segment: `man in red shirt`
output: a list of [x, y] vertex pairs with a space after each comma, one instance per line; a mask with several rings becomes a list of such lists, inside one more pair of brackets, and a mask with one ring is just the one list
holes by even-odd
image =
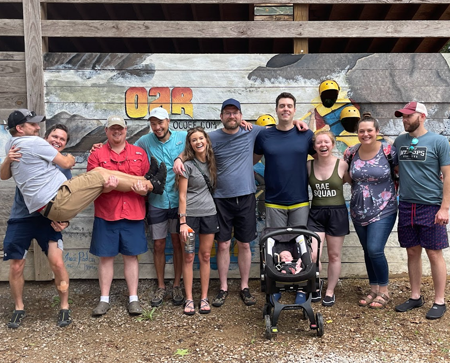
[[[133, 191], [125, 193], [113, 190], [116, 182], [113, 177], [110, 185], [105, 186], [103, 193], [94, 202], [95, 214], [90, 253], [100, 257], [98, 270], [101, 295], [99, 304], [92, 312], [92, 316], [102, 316], [110, 309], [110, 300], [109, 295], [114, 273], [114, 257], [121, 252], [124, 263], [124, 273], [129, 292], [129, 299], [128, 310], [131, 315], [140, 315], [142, 311], [137, 294], [139, 275], [138, 255], [143, 254], [148, 250], [144, 223], [146, 210], [144, 197], [136, 192], [145, 190], [142, 182], [138, 181], [135, 185]], [[87, 170], [91, 170], [97, 167], [120, 171], [127, 174], [139, 176], [144, 176], [150, 167], [147, 155], [142, 148], [130, 144], [126, 141], [127, 129], [126, 122], [119, 116], [109, 116], [105, 128], [107, 143], [89, 155]]]

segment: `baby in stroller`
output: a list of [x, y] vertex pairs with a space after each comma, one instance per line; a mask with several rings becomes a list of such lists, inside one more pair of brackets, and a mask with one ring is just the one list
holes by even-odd
[[288, 250], [284, 250], [279, 253], [278, 256], [279, 261], [276, 267], [281, 273], [288, 274], [297, 274], [303, 270], [304, 266], [302, 266], [302, 261], [300, 258], [295, 262], [291, 252]]

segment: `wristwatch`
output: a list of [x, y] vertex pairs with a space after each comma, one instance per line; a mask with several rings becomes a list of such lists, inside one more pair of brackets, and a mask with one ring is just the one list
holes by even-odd
[[180, 213], [179, 216], [179, 218], [186, 217], [187, 217], [187, 214], [183, 213]]

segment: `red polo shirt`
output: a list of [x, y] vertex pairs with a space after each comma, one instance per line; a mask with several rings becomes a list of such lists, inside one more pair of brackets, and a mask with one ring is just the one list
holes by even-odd
[[[119, 154], [112, 150], [108, 143], [91, 153], [88, 159], [87, 172], [97, 167], [102, 167], [106, 169], [120, 171], [127, 174], [139, 176], [144, 176], [147, 172], [149, 168], [149, 163], [147, 155], [142, 148], [132, 145], [127, 142], [123, 151]], [[144, 219], [146, 214], [144, 197], [136, 193], [132, 192], [123, 193], [114, 190], [108, 193], [102, 194], [94, 201], [95, 211], [95, 216], [108, 221], [116, 221], [121, 219], [136, 220], [140, 220]]]

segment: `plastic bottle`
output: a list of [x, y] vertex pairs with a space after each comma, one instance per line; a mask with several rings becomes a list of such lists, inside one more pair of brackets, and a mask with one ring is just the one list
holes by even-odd
[[305, 236], [301, 235], [296, 238], [296, 242], [300, 245], [300, 249], [301, 255], [302, 255], [307, 252], [307, 249], [304, 237]]
[[195, 233], [190, 227], [188, 230], [188, 236], [187, 240], [185, 244], [185, 252], [188, 253], [194, 253], [195, 251]]

